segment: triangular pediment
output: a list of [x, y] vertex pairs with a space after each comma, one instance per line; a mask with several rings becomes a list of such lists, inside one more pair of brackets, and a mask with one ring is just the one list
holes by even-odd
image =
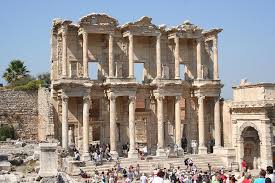
[[87, 15], [81, 18], [80, 19], [79, 24], [82, 25], [92, 25], [109, 26], [116, 26], [118, 25], [118, 21], [114, 18], [107, 15], [103, 13], [101, 14], [97, 13], [94, 13]]

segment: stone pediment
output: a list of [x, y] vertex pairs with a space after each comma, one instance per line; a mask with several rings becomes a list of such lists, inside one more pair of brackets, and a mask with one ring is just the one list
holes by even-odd
[[118, 25], [118, 21], [114, 18], [107, 15], [103, 13], [101, 14], [97, 13], [94, 13], [87, 15], [80, 18], [79, 24], [82, 25], [90, 25], [107, 26], [112, 26], [116, 27]]
[[159, 27], [152, 23], [152, 18], [145, 16], [141, 18], [138, 21], [134, 22], [130, 22], [125, 24], [121, 26], [121, 28], [123, 32], [130, 31], [134, 33], [141, 33], [139, 34], [146, 33], [158, 33], [159, 31]]
[[179, 25], [168, 30], [168, 32], [172, 33], [177, 32], [195, 33], [201, 33], [203, 29], [202, 29], [198, 26], [191, 23], [190, 21], [186, 20], [183, 24]]

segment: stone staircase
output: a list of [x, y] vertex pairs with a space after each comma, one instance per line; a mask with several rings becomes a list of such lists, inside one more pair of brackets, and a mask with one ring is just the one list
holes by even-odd
[[[185, 168], [184, 161], [187, 158], [191, 158], [196, 166], [198, 170], [208, 170], [208, 164], [209, 162], [213, 170], [214, 169], [221, 169], [219, 168], [224, 167], [226, 168], [225, 164], [220, 157], [214, 154], [209, 154], [205, 155], [185, 155], [182, 157], [177, 158], [177, 157], [172, 158], [153, 157], [149, 159], [145, 160], [135, 159], [122, 158], [120, 159], [120, 163], [122, 168], [127, 168], [131, 165], [135, 167], [138, 163], [140, 167], [140, 172], [143, 173], [151, 174], [154, 169], [158, 167], [163, 168], [168, 168], [172, 167], [177, 168], [179, 165], [181, 168]], [[103, 164], [98, 166], [96, 166], [91, 162], [87, 162], [86, 161], [85, 166], [80, 166], [78, 165], [74, 162], [68, 162], [68, 167], [71, 167], [66, 169], [66, 172], [70, 175], [74, 176], [79, 174], [80, 170], [81, 169], [90, 175], [93, 175], [95, 171], [96, 170], [100, 172], [104, 171], [105, 172], [109, 169], [115, 168], [116, 162], [114, 161], [110, 161], [112, 162], [103, 162]]]

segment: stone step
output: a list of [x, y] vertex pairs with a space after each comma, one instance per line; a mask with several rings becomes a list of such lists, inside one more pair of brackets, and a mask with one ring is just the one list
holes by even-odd
[[[207, 154], [209, 155], [185, 155], [184, 157], [178, 158], [168, 158], [168, 159], [164, 157], [153, 157], [152, 159], [146, 160], [130, 159], [126, 158], [122, 158], [120, 159], [120, 163], [122, 168], [127, 168], [131, 165], [136, 166], [137, 162], [140, 166], [140, 171], [146, 173], [151, 173], [154, 167], [154, 164], [156, 167], [159, 163], [162, 167], [170, 168], [169, 167], [171, 163], [175, 168], [179, 166], [182, 168], [185, 168], [184, 161], [187, 158], [192, 158], [193, 161], [199, 170], [208, 170], [208, 163], [210, 163], [211, 167], [214, 169], [225, 167], [223, 162], [220, 157], [217, 156], [212, 154]], [[90, 174], [94, 173], [95, 169], [99, 171], [100, 172], [105, 171], [105, 173], [108, 169], [112, 169], [116, 163], [117, 162], [114, 161], [110, 162], [103, 162], [103, 165], [96, 166], [91, 162], [87, 162], [85, 167], [80, 167], [74, 168], [74, 170], [70, 174], [75, 175], [79, 174], [79, 170], [80, 168], [89, 174]]]

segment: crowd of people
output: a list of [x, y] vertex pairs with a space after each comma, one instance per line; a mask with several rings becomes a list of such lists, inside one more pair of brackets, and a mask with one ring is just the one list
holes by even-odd
[[[235, 174], [232, 172], [227, 172], [222, 168], [218, 170], [211, 170], [211, 166], [209, 165], [209, 171], [202, 171], [198, 170], [191, 158], [190, 160], [188, 157], [184, 162], [187, 167], [176, 167], [162, 168], [158, 167], [153, 170], [152, 173], [147, 174], [140, 171], [140, 165], [132, 166], [132, 165], [127, 168], [122, 168], [119, 161], [117, 161], [116, 165], [112, 168], [104, 172], [98, 172], [96, 169], [93, 176], [89, 179], [87, 179], [87, 182], [92, 183], [112, 183], [123, 182], [128, 183], [132, 182], [149, 183], [275, 183], [275, 175], [271, 166], [268, 166], [266, 170], [260, 170], [259, 176], [252, 176], [249, 171], [242, 171], [241, 174]], [[88, 177], [86, 174], [86, 178]]]

